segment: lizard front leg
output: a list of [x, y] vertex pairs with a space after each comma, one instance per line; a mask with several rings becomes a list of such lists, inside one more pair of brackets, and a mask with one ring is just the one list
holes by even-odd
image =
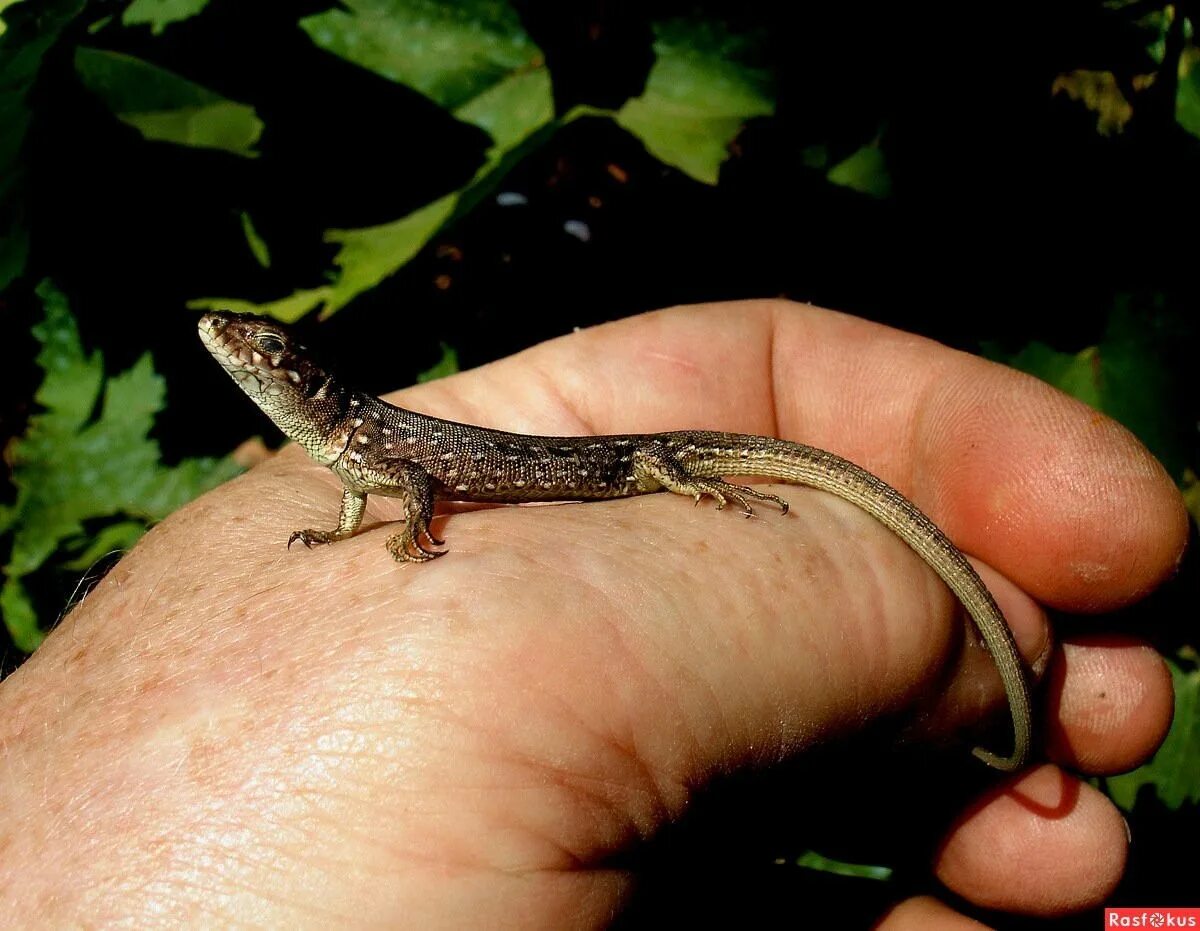
[[434, 481], [427, 471], [416, 463], [402, 460], [389, 464], [387, 471], [390, 485], [402, 491], [406, 510], [406, 520], [404, 529], [388, 538], [386, 542], [386, 547], [395, 560], [402, 562], [425, 562], [445, 554], [427, 549], [422, 544], [422, 537], [435, 545], [442, 545], [442, 541], [433, 536], [428, 527], [433, 517], [435, 485]]
[[288, 541], [288, 547], [298, 540], [310, 549], [312, 545], [332, 543], [349, 537], [357, 531], [362, 522], [367, 495], [344, 487], [338, 525], [336, 529], [329, 531], [313, 529], [300, 530], [292, 533]]
[[790, 508], [786, 499], [746, 486], [733, 484], [717, 478], [702, 477], [691, 475], [680, 462], [665, 452], [641, 450], [633, 455], [633, 471], [641, 490], [654, 490], [660, 487], [674, 493], [692, 497], [698, 505], [704, 495], [714, 498], [718, 510], [724, 509], [728, 498], [737, 503], [746, 517], [750, 518], [755, 514], [748, 499], [767, 501], [776, 504], [785, 515]]

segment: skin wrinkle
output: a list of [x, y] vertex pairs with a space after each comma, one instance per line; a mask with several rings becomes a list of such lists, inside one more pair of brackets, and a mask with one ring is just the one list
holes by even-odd
[[[640, 657], [649, 650], [654, 649], [654, 659], [663, 662], [668, 660], [668, 651], [655, 649], [653, 639], [647, 638], [638, 623], [639, 617], [655, 616], [646, 610], [644, 602], [636, 606], [621, 602], [605, 594], [601, 585], [582, 580], [577, 574], [576, 582], [595, 594], [608, 608], [600, 613], [602, 618], [623, 618], [623, 623], [608, 622], [607, 626], [614, 646], [620, 650], [617, 662], [609, 666], [621, 671], [620, 680], [628, 680], [630, 670], [639, 670], [642, 675], [639, 691], [653, 689], [656, 705], [671, 708], [671, 715], [691, 737], [690, 757], [695, 760], [699, 755], [700, 743], [692, 728], [687, 725], [681, 701], [671, 699], [682, 690], [677, 686], [673, 689], [666, 681], [689, 671], [684, 663], [670, 664], [660, 677], [646, 678], [654, 664]], [[681, 784], [675, 774], [668, 774], [666, 765], [652, 768], [648, 764], [649, 754], [639, 753], [640, 742], [635, 729], [615, 726], [610, 725], [611, 733], [610, 739], [623, 755], [627, 756], [650, 782], [659, 801], [655, 807], [669, 816], [678, 812], [679, 798], [668, 789], [678, 789]], [[638, 819], [638, 827], [645, 834], [652, 822]], [[635, 635], [642, 641], [641, 649], [634, 650], [630, 638]], [[699, 681], [699, 677], [685, 676], [690, 685]], [[622, 725], [628, 724], [631, 717], [622, 714]]]
[[[714, 735], [721, 735], [720, 747], [740, 747], [744, 741], [733, 739], [734, 731], [723, 708], [720, 692], [727, 687], [705, 678], [699, 667], [692, 673], [685, 658], [666, 672], [662, 678], [677, 682], [673, 690], [682, 693], [686, 691], [691, 702], [702, 696], [704, 703], [697, 712], [684, 719], [686, 731], [690, 738], [690, 752], [681, 759], [681, 768], [689, 768], [683, 760], [690, 760], [693, 767], [697, 761], [711, 761]], [[671, 649], [677, 649], [682, 637], [686, 638], [692, 652], [700, 656], [717, 645], [720, 655], [728, 655], [728, 646], [696, 641], [693, 628], [681, 617], [671, 628], [677, 632], [671, 639], [671, 644], [655, 652], [659, 662], [665, 662]], [[692, 614], [692, 610], [680, 611], [678, 602], [670, 602], [640, 613], [647, 617], [673, 617]], [[711, 572], [743, 579], [742, 565], [714, 565]], [[727, 593], [738, 591], [733, 584], [716, 584], [717, 598], [725, 597]], [[710, 737], [701, 737], [696, 720], [708, 717], [713, 722], [706, 728]], [[722, 615], [741, 610], [741, 599], [716, 610]], [[703, 520], [705, 515], [688, 514], [688, 521]], [[740, 680], [745, 678], [735, 663], [735, 674]], [[672, 778], [672, 784], [682, 784], [676, 773]], [[647, 501], [643, 506], [654, 507]], [[712, 578], [719, 583], [723, 580]]]
[[931, 480], [927, 463], [937, 458], [930, 452], [938, 448], [942, 422], [936, 411], [937, 401], [944, 395], [945, 379], [941, 371], [934, 372], [926, 369], [924, 378], [920, 379], [920, 388], [912, 392], [915, 396], [904, 421], [910, 425], [899, 445], [901, 449], [900, 459], [908, 464], [903, 476], [903, 485], [896, 486], [903, 492], [911, 493], [915, 502], [961, 547], [961, 540], [948, 520], [947, 509], [941, 493], [943, 487], [935, 480]]
[[[1141, 680], [1108, 682], [1111, 657], [1105, 652], [1095, 652], [1067, 644], [1064, 648], [1065, 660], [1069, 663], [1078, 683], [1085, 687], [1062, 690], [1058, 712], [1060, 717], [1071, 722], [1074, 727], [1099, 736], [1104, 736], [1117, 731], [1122, 723], [1140, 708], [1150, 691], [1147, 683]], [[1146, 646], [1128, 647], [1124, 650], [1136, 649], [1155, 655], [1153, 648]], [[1099, 640], [1096, 645], [1105, 645], [1107, 641]]]
[[[616, 748], [620, 757], [634, 764], [636, 770], [641, 772], [646, 785], [654, 789], [648, 796], [657, 799], [654, 813], [648, 817], [634, 817], [634, 823], [640, 833], [644, 835], [662, 820], [662, 813], [675, 811], [675, 803], [671, 802], [672, 794], [666, 791], [668, 785], [679, 785], [676, 779], [665, 779], [665, 772], [654, 776], [647, 759], [637, 752], [637, 739], [629, 732], [627, 740], [621, 740], [615, 727], [610, 723], [608, 728], [612, 733], [605, 738], [601, 730], [589, 725], [588, 732]], [[639, 652], [630, 647], [625, 630], [636, 630], [637, 624], [630, 625], [629, 620], [637, 620], [630, 614], [628, 602], [624, 606], [604, 593], [603, 589], [593, 585], [577, 572], [572, 572], [573, 583], [581, 588], [580, 598], [572, 598], [577, 604], [584, 593], [592, 591], [608, 608], [595, 612], [602, 619], [622, 617], [625, 623], [610, 622], [605, 625], [611, 634], [605, 654], [616, 648], [620, 651], [615, 662], [608, 662], [605, 667], [621, 670], [620, 680], [628, 679], [630, 671], [647, 664], [638, 660]], [[659, 688], [657, 702], [670, 704], [672, 690]]]
[[[455, 720], [460, 724], [471, 722], [473, 726], [474, 715], [468, 712], [466, 714], [457, 716]], [[531, 759], [522, 759], [522, 765], [527, 767]], [[493, 667], [497, 665], [495, 662], [489, 659], [488, 664]], [[520, 691], [524, 693], [528, 693], [528, 687]], [[520, 664], [517, 664], [517, 669], [521, 668]], [[443, 714], [450, 709], [444, 709]], [[503, 667], [505, 663], [498, 664]]]

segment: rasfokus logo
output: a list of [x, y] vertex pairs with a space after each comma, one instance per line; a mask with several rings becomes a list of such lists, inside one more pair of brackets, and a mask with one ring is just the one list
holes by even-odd
[[1200, 908], [1163, 907], [1159, 908], [1126, 907], [1122, 908], [1106, 908], [1105, 913], [1105, 929], [1133, 928], [1147, 929], [1200, 928]]

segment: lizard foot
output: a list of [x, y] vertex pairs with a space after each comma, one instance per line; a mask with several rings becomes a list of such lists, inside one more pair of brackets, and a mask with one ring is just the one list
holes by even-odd
[[350, 534], [337, 531], [327, 531], [312, 529], [294, 531], [289, 537], [287, 545], [289, 549], [294, 542], [298, 541], [304, 544], [306, 548], [310, 548], [314, 545], [329, 544], [350, 536]]
[[[422, 546], [418, 538], [418, 533], [414, 533], [406, 526], [404, 530], [389, 537], [385, 544], [388, 551], [397, 562], [426, 562], [445, 555], [445, 551], [438, 552], [429, 550]], [[442, 541], [437, 540], [426, 529], [420, 531], [433, 543], [440, 546]]]
[[739, 505], [744, 516], [749, 519], [754, 516], [755, 512], [748, 499], [752, 499], [770, 502], [778, 506], [784, 515], [789, 511], [789, 503], [784, 499], [775, 495], [759, 491], [751, 487], [733, 484], [717, 479], [692, 480], [685, 492], [692, 495], [698, 504], [702, 496], [707, 495], [715, 500], [717, 510], [722, 510], [729, 499], [735, 502]]

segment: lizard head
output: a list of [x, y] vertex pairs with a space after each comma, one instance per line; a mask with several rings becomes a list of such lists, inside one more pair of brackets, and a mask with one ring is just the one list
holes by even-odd
[[302, 392], [304, 382], [315, 368], [306, 357], [307, 350], [284, 328], [277, 322], [261, 317], [223, 312], [212, 312], [204, 315], [199, 322], [200, 337], [206, 348], [247, 394], [256, 399], [264, 395], [287, 395]]
[[284, 327], [275, 321], [262, 317], [224, 312], [209, 312], [199, 320], [199, 334], [206, 348], [241, 388], [274, 422], [288, 437], [300, 443], [318, 460], [327, 462], [329, 437], [334, 425], [345, 416], [348, 392], [310, 359], [307, 349]]

